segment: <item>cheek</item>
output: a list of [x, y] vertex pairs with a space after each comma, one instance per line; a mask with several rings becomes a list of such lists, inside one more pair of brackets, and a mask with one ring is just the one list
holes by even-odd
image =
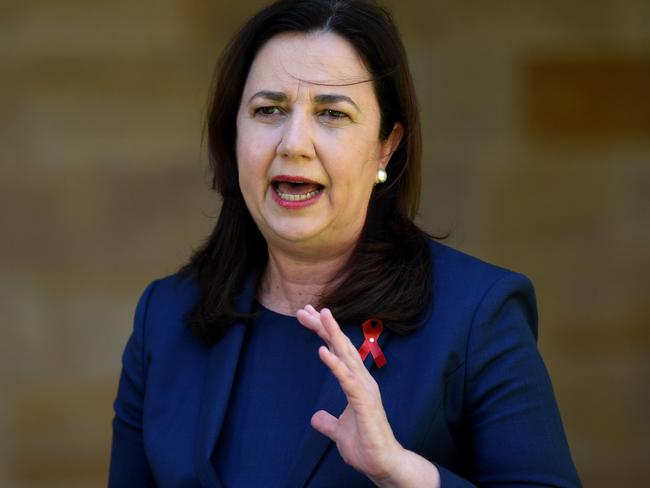
[[376, 141], [368, 141], [367, 137], [361, 136], [350, 140], [340, 141], [333, 146], [338, 149], [330, 153], [331, 157], [328, 159], [332, 162], [331, 173], [331, 177], [347, 188], [347, 191], [361, 194], [365, 194], [370, 192], [375, 179], [378, 166], [376, 151]]
[[259, 156], [254, 149], [250, 145], [242, 144], [238, 142], [236, 147], [236, 151], [238, 174], [239, 186], [246, 201], [250, 204], [250, 200], [258, 191], [259, 182], [264, 180], [259, 172], [262, 171], [262, 166], [259, 162]]
[[280, 135], [281, 135], [276, 128], [256, 123], [250, 120], [245, 120], [237, 124], [237, 156], [241, 155], [250, 160], [256, 160], [269, 158], [274, 156]]
[[263, 134], [251, 134], [250, 131], [244, 131], [238, 139], [236, 150], [237, 163], [240, 176], [240, 182], [244, 179], [250, 180], [266, 173], [273, 159], [275, 152], [268, 135]]
[[333, 182], [331, 196], [331, 200], [334, 207], [341, 213], [347, 215], [353, 220], [360, 216], [368, 204], [373, 187], [376, 173], [371, 170], [372, 163], [366, 159], [362, 161], [361, 160], [339, 160], [342, 164], [338, 165], [332, 169], [331, 177]]
[[245, 123], [244, 125], [238, 121], [237, 126], [237, 131], [236, 154], [238, 168], [244, 168], [250, 166], [251, 162], [251, 158], [253, 155], [250, 146], [246, 141], [250, 141], [250, 131]]

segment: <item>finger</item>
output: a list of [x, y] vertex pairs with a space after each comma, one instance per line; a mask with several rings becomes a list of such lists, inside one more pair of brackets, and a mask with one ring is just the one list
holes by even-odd
[[336, 442], [336, 435], [338, 424], [338, 418], [323, 410], [318, 410], [311, 418], [311, 424], [314, 429]]
[[306, 310], [304, 309], [299, 309], [296, 314], [297, 320], [303, 325], [313, 331], [319, 333], [325, 333], [325, 329], [322, 324], [320, 318], [316, 317]]
[[363, 364], [356, 348], [342, 330], [329, 309], [325, 308], [321, 310], [321, 322], [338, 356], [345, 361], [348, 366], [356, 368]]
[[312, 315], [316, 317], [320, 317], [320, 313], [310, 304], [309, 304], [304, 307], [304, 310], [306, 310]]
[[331, 347], [331, 339], [329, 334], [323, 325], [321, 319], [311, 314], [305, 309], [299, 309], [296, 315], [297, 320], [304, 326], [314, 332]]
[[359, 405], [359, 401], [365, 404], [369, 401], [369, 394], [372, 395], [366, 384], [362, 375], [370, 375], [365, 368], [361, 371], [349, 368], [337, 355], [324, 346], [321, 346], [318, 351], [320, 359], [330, 370], [334, 375], [347, 399], [350, 404]]
[[357, 372], [347, 366], [345, 362], [340, 357], [325, 346], [320, 346], [318, 352], [321, 360], [330, 370], [336, 378], [344, 393], [348, 399], [352, 398], [357, 399], [362, 393], [359, 388], [361, 378]]

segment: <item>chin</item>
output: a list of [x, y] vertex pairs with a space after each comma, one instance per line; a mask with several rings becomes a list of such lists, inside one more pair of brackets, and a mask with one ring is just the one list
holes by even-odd
[[314, 233], [314, 232], [295, 230], [295, 229], [289, 232], [285, 232], [275, 231], [275, 234], [283, 240], [293, 243], [297, 245], [304, 244], [305, 246], [312, 245], [317, 242], [325, 243], [323, 242], [325, 241], [318, 239], [319, 233]]
[[308, 225], [301, 225], [297, 222], [293, 221], [294, 222], [284, 222], [280, 225], [270, 225], [269, 229], [274, 236], [276, 236], [282, 240], [297, 244], [304, 243], [306, 246], [318, 242], [324, 243], [324, 240], [319, 239], [326, 227], [327, 226], [316, 225], [312, 222]]

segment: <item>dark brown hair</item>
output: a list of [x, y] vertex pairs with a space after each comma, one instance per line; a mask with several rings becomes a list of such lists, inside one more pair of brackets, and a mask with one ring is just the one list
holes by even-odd
[[210, 343], [215, 342], [234, 321], [251, 317], [249, 310], [237, 310], [234, 302], [248, 280], [258, 283], [268, 259], [266, 243], [248, 211], [239, 187], [236, 154], [236, 118], [247, 75], [256, 54], [265, 43], [275, 35], [286, 32], [308, 33], [318, 31], [332, 32], [346, 39], [362, 57], [371, 76], [381, 112], [380, 140], [387, 138], [396, 122], [404, 127], [404, 137], [388, 163], [389, 179], [387, 183], [376, 185], [371, 196], [366, 219], [359, 241], [336, 286], [326, 291], [318, 305], [329, 307], [339, 322], [360, 323], [371, 317], [379, 317], [390, 330], [403, 334], [419, 326], [431, 297], [431, 260], [427, 235], [413, 223], [419, 205], [421, 150], [421, 132], [415, 91], [403, 45], [389, 13], [374, 2], [362, 0], [280, 0], [263, 9], [248, 21], [227, 46], [219, 61], [207, 122], [208, 146], [213, 177], [212, 186], [222, 197], [223, 203], [216, 226], [207, 240], [193, 255], [181, 272], [192, 277], [198, 286], [198, 300], [187, 316], [188, 322], [196, 334]]

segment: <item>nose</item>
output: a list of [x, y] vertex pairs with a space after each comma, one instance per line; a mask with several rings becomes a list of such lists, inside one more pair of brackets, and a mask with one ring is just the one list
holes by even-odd
[[283, 128], [282, 138], [277, 148], [277, 154], [282, 158], [299, 161], [313, 159], [315, 156], [315, 150], [313, 136], [313, 129], [310, 118], [307, 114], [302, 114], [294, 112], [287, 119]]

